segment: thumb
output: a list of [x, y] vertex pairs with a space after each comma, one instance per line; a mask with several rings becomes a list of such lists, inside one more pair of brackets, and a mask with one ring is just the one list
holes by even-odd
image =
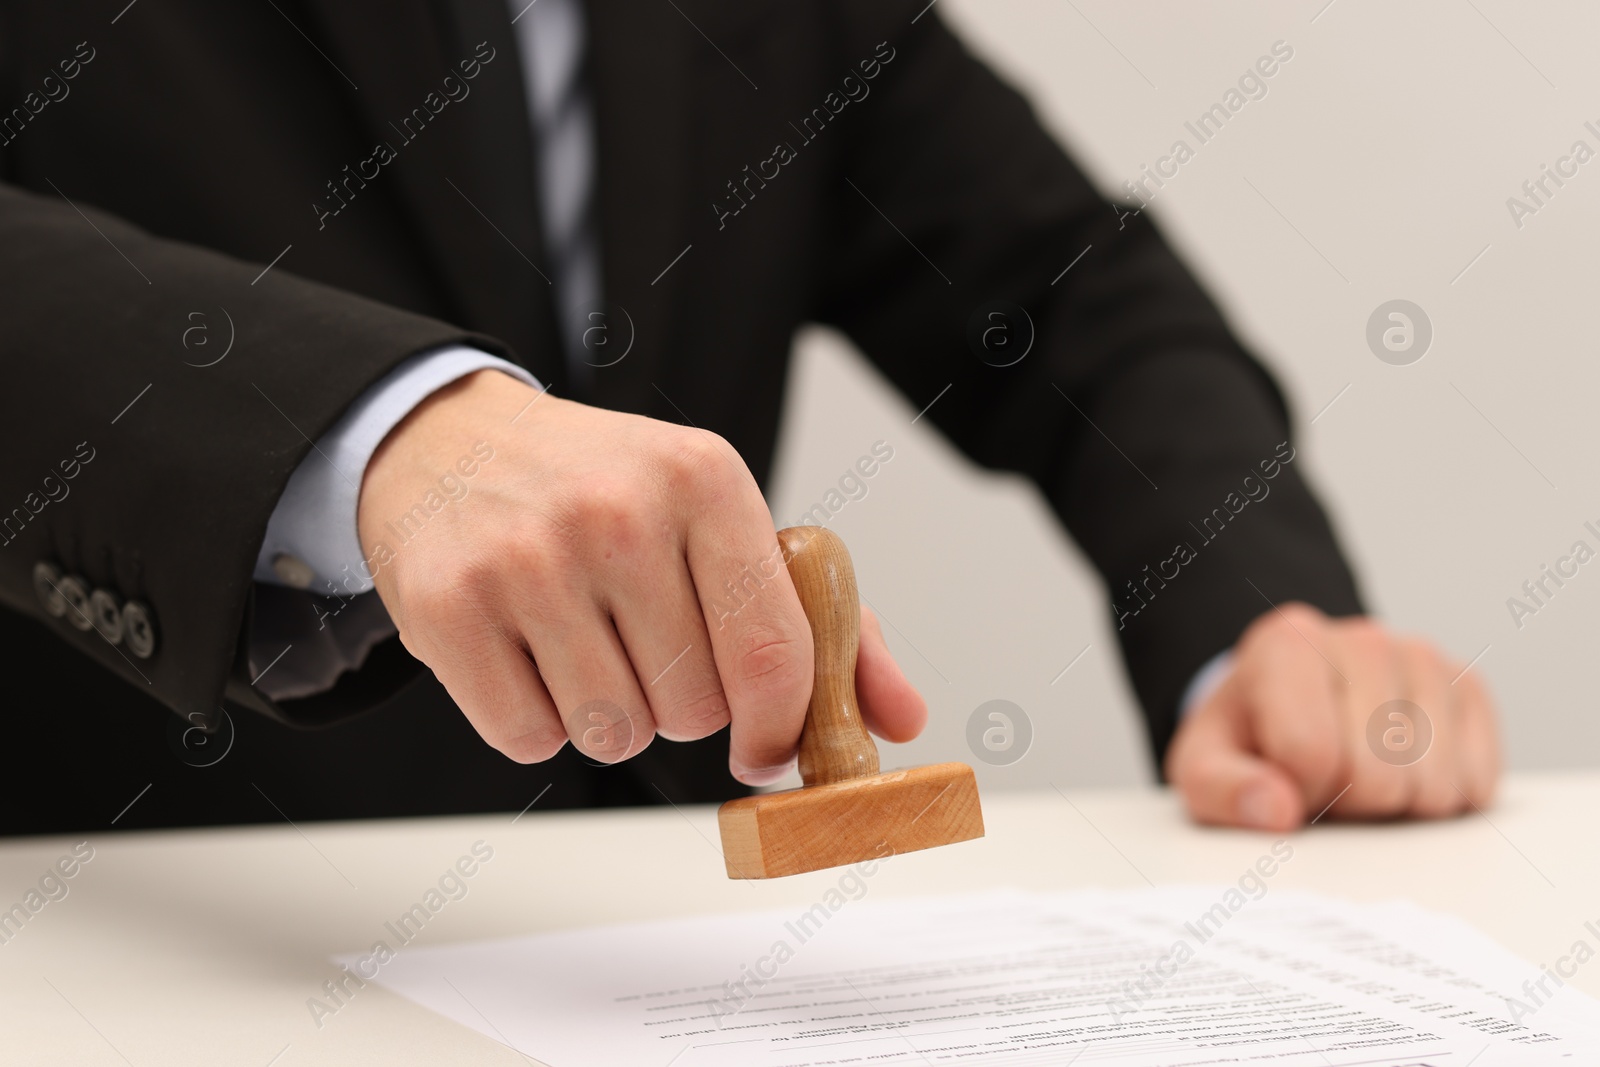
[[909, 741], [919, 735], [926, 724], [928, 713], [926, 702], [902, 672], [886, 645], [879, 621], [871, 609], [862, 604], [859, 648], [856, 669], [856, 691], [864, 720], [871, 732], [888, 741], [899, 743]]
[[1167, 777], [1180, 792], [1192, 818], [1202, 823], [1287, 833], [1300, 825], [1306, 814], [1301, 792], [1285, 772], [1248, 749], [1242, 728], [1244, 715], [1226, 686], [1183, 721], [1167, 759]]

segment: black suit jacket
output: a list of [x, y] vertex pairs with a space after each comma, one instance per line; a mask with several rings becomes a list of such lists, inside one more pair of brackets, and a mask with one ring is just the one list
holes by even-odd
[[[392, 641], [325, 695], [275, 704], [255, 689], [245, 655], [256, 590], [250, 578], [266, 522], [291, 472], [355, 397], [410, 354], [456, 340], [508, 355], [568, 396], [536, 206], [534, 155], [509, 11], [501, 0], [280, 0], [275, 4], [10, 3], [1, 10], [0, 124], [0, 267], [7, 443], [0, 475], [0, 633], [12, 762], [39, 773], [6, 776], [0, 828], [11, 831], [106, 825], [148, 783], [117, 826], [521, 808], [554, 781], [545, 805], [701, 801], [731, 794], [723, 736], [685, 747], [659, 743], [629, 765], [596, 771], [568, 753], [549, 766], [518, 767], [482, 745], [423, 670]], [[1171, 736], [1181, 686], [1271, 601], [1302, 598], [1337, 614], [1359, 610], [1352, 579], [1296, 464], [1279, 465], [1267, 499], [1237, 507], [1243, 482], [1289, 438], [1283, 399], [1146, 218], [1112, 208], [1043, 131], [1023, 99], [971, 56], [922, 2], [755, 4], [718, 0], [588, 0], [605, 298], [633, 345], [579, 400], [717, 430], [766, 478], [794, 330], [812, 320], [843, 329], [909, 399], [978, 463], [1031, 477], [1117, 595], [1112, 616], [1158, 755]], [[158, 647], [147, 660], [44, 611], [32, 575], [40, 561], [152, 612]], [[168, 720], [214, 721], [231, 708], [232, 750], [209, 767], [188, 766], [169, 747]], [[1004, 320], [1027, 355], [983, 358], [982, 329]], [[85, 446], [94, 456], [65, 483], [63, 461]], [[185, 347], [185, 329], [205, 324], [213, 348]], [[233, 350], [214, 360], [231, 323]]]

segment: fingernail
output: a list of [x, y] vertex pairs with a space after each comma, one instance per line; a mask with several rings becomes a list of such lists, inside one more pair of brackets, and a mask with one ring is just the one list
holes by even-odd
[[1262, 829], [1269, 829], [1273, 827], [1273, 801], [1271, 786], [1265, 782], [1259, 782], [1246, 788], [1241, 794], [1238, 806], [1240, 821], [1246, 826]]
[[750, 767], [737, 763], [731, 764], [730, 769], [737, 779], [749, 785], [767, 785], [783, 777], [795, 763], [793, 759], [780, 764], [757, 767]]

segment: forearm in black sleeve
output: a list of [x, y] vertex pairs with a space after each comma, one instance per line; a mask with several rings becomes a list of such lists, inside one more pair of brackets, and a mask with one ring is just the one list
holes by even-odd
[[[318, 438], [367, 387], [407, 357], [437, 345], [462, 341], [504, 355], [500, 342], [252, 263], [150, 235], [93, 208], [0, 185], [0, 287], [7, 311], [0, 333], [6, 388], [0, 392], [0, 420], [9, 430], [0, 487], [0, 603], [41, 620], [64, 640], [181, 714], [210, 714], [224, 695], [281, 718], [321, 722], [385, 695], [412, 669], [396, 646], [375, 652], [370, 667], [322, 697], [285, 710], [251, 689], [242, 631], [252, 590], [252, 575], [266, 523], [290, 475]], [[34, 585], [40, 561], [151, 609], [156, 645], [148, 658], [47, 611]], [[181, 341], [196, 309], [207, 315], [208, 347], [186, 350]], [[210, 366], [228, 338], [231, 322], [232, 350]]]
[[[1038, 485], [1114, 594], [1112, 619], [1159, 758], [1171, 738], [1182, 689], [1209, 657], [1230, 646], [1248, 622], [1282, 600], [1301, 599], [1338, 615], [1360, 610], [1354, 582], [1323, 513], [1285, 450], [1291, 450], [1285, 404], [1268, 374], [1239, 345], [1214, 306], [1146, 218], [1113, 209], [1046, 133], [1024, 100], [967, 52], [932, 12], [912, 23], [922, 4], [841, 5], [840, 63], [887, 41], [894, 54], [840, 129], [845, 138], [820, 315], [846, 330], [918, 406], [935, 400], [927, 415], [977, 462], [1029, 475]], [[971, 343], [974, 323], [1003, 322], [1013, 348], [981, 358]], [[987, 318], [998, 300], [1011, 307], [1003, 321]], [[1029, 341], [1033, 346], [1021, 360], [1001, 367]]]

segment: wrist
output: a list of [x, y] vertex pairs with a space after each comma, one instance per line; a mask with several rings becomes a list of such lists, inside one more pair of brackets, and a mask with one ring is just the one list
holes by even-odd
[[363, 551], [371, 561], [389, 526], [419, 505], [429, 511], [429, 492], [440, 500], [452, 498], [452, 487], [481, 461], [486, 450], [492, 456], [494, 428], [503, 426], [541, 392], [500, 370], [485, 368], [463, 376], [430, 393], [394, 426], [375, 449], [362, 477], [357, 508], [357, 528]]

